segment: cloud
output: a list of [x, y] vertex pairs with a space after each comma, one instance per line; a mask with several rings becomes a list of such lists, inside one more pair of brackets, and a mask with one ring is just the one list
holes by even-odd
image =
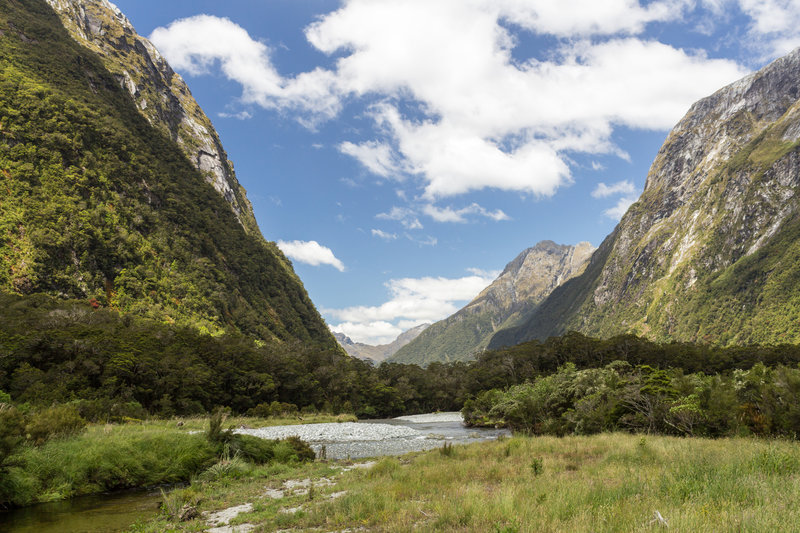
[[620, 220], [630, 206], [637, 200], [639, 193], [632, 182], [628, 180], [623, 180], [610, 185], [600, 182], [592, 192], [591, 196], [599, 199], [614, 196], [621, 196], [614, 206], [603, 211], [605, 216], [616, 221]]
[[292, 241], [278, 241], [277, 245], [290, 259], [313, 266], [328, 265], [332, 266], [341, 272], [345, 272], [345, 266], [333, 253], [331, 249], [321, 245], [315, 241], [303, 241], [296, 240]]
[[600, 182], [590, 195], [595, 198], [604, 198], [620, 194], [632, 195], [635, 191], [635, 187], [631, 181], [626, 180], [617, 182], [609, 186], [602, 182]]
[[358, 160], [364, 167], [374, 174], [384, 177], [390, 177], [398, 174], [399, 170], [399, 166], [393, 153], [392, 149], [389, 145], [373, 141], [357, 144], [348, 141], [340, 144], [338, 148], [341, 153], [351, 156]]
[[378, 229], [372, 229], [371, 232], [372, 235], [388, 241], [397, 239], [397, 234], [392, 233], [388, 233]]
[[752, 20], [749, 32], [753, 38], [750, 42], [762, 47], [766, 58], [772, 58], [784, 55], [800, 45], [800, 3], [796, 0], [738, 0], [739, 6]]
[[386, 220], [392, 220], [400, 222], [405, 228], [410, 230], [421, 229], [424, 227], [423, 226], [417, 217], [416, 212], [410, 208], [394, 206], [388, 213], [379, 213], [375, 218]]
[[217, 115], [222, 118], [232, 118], [240, 120], [246, 120], [252, 118], [252, 114], [247, 111], [243, 111], [236, 113], [229, 113], [221, 112]]
[[406, 329], [422, 323], [438, 321], [452, 314], [482, 291], [495, 277], [485, 275], [475, 274], [459, 278], [431, 277], [392, 279], [385, 284], [389, 292], [389, 300], [377, 306], [357, 306], [340, 309], [322, 309], [323, 314], [340, 321], [330, 327], [334, 331], [343, 332], [355, 341], [371, 344], [379, 344], [391, 342], [400, 333]]
[[429, 236], [423, 238], [419, 238], [407, 233], [406, 232], [405, 237], [412, 242], [421, 246], [436, 246], [438, 243], [438, 239], [435, 237], [429, 235]]
[[606, 216], [611, 219], [619, 221], [629, 208], [637, 199], [635, 196], [626, 196], [619, 199], [614, 207], [604, 210], [603, 213]]
[[486, 217], [496, 221], [500, 221], [509, 220], [509, 217], [502, 210], [490, 211], [487, 210], [476, 203], [475, 203], [461, 209], [455, 210], [449, 207], [441, 208], [435, 206], [431, 204], [423, 205], [422, 212], [438, 222], [446, 222], [467, 223], [467, 215], [476, 215]]
[[[616, 126], [662, 130], [670, 128], [695, 100], [742, 76], [746, 72], [733, 61], [709, 58], [702, 52], [684, 50], [638, 37], [650, 22], [677, 21], [695, 2], [676, 0], [651, 1], [644, 5], [635, 0], [568, 0], [558, 3], [547, 0], [408, 0], [404, 1], [348, 0], [340, 9], [322, 16], [305, 30], [307, 39], [316, 49], [335, 58], [333, 68], [319, 67], [292, 77], [281, 77], [271, 62], [272, 51], [230, 20], [203, 15], [181, 20], [154, 31], [151, 38], [175, 67], [190, 74], [208, 73], [217, 63], [225, 76], [243, 85], [242, 101], [289, 112], [298, 120], [312, 127], [337, 115], [348, 101], [374, 102], [368, 115], [375, 122], [374, 139], [357, 142], [341, 140], [339, 150], [360, 162], [369, 171], [384, 177], [412, 176], [427, 202], [484, 189], [515, 191], [536, 196], [550, 196], [572, 180], [570, 153], [625, 155], [611, 140]], [[512, 54], [520, 32], [555, 36], [557, 45], [544, 53], [546, 59], [515, 59]], [[763, 28], [773, 28], [778, 22], [764, 20]]]

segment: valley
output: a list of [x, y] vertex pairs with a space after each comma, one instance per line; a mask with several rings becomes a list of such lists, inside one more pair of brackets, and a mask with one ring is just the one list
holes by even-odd
[[[798, 518], [800, 380], [800, 48], [762, 57], [728, 48], [675, 48], [670, 31], [642, 35], [654, 24], [683, 25], [658, 13], [659, 2], [630, 11], [654, 18], [600, 32], [597, 25], [557, 26], [534, 3], [439, 5], [369, 5], [357, 0], [305, 19], [309, 5], [294, 4], [285, 21], [305, 20], [302, 44], [289, 34], [251, 38], [262, 16], [245, 28], [234, 15], [284, 5], [216, 6], [228, 15], [185, 13], [178, 3], [156, 10], [120, 2], [151, 26], [139, 34], [126, 13], [108, 0], [9, 0], [0, 4], [0, 529], [130, 531], [657, 531], [795, 531]], [[125, 522], [77, 523], [55, 503], [95, 497]], [[477, 47], [469, 57], [424, 35], [395, 35], [403, 20], [428, 21], [441, 31], [461, 20], [450, 41]], [[653, 131], [667, 134], [646, 175], [637, 170]], [[452, 69], [425, 63], [457, 53]], [[246, 162], [235, 170], [222, 138]], [[712, 7], [686, 4], [687, 18]], [[711, 39], [717, 30], [705, 27], [692, 38]], [[607, 231], [598, 247], [585, 240]]]

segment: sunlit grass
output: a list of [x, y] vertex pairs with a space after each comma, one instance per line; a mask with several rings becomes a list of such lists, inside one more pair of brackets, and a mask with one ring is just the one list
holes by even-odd
[[[186, 482], [215, 463], [219, 450], [206, 439], [204, 432], [208, 427], [208, 416], [165, 420], [132, 421], [122, 424], [91, 424], [82, 434], [61, 438], [54, 438], [40, 446], [26, 444], [20, 447], [11, 459], [13, 465], [5, 475], [10, 489], [9, 503], [18, 506], [119, 489]], [[302, 418], [251, 418], [237, 417], [226, 420], [223, 427], [259, 427], [297, 423], [312, 423], [356, 420], [353, 415], [303, 415]]]
[[[701, 532], [736, 531], [800, 531], [800, 447], [793, 441], [744, 439], [688, 439], [617, 434], [604, 434], [586, 437], [516, 437], [499, 441], [455, 447], [450, 455], [432, 451], [382, 459], [371, 469], [346, 472], [337, 477], [337, 485], [320, 490], [316, 499], [268, 500], [262, 496], [264, 485], [277, 486], [286, 476], [313, 477], [323, 466], [288, 467], [279, 474], [222, 486], [213, 483], [194, 489], [210, 494], [210, 509], [250, 501], [256, 505], [257, 511], [236, 521], [254, 523], [262, 530], [321, 528], [328, 531], [362, 527], [381, 531], [651, 531], [664, 530]], [[347, 491], [340, 499], [326, 500], [325, 493]], [[301, 506], [303, 510], [294, 514], [280, 513], [281, 508]]]

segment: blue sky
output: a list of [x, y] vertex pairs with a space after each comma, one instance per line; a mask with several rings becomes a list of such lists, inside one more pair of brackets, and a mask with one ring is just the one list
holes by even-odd
[[116, 4], [141, 34], [150, 38], [188, 85], [214, 123], [250, 199], [263, 234], [289, 254], [310, 295], [331, 328], [367, 344], [388, 342], [410, 326], [447, 317], [476, 295], [521, 251], [546, 238], [567, 245], [587, 240], [597, 247], [644, 188], [648, 168], [667, 134], [693, 102], [800, 45], [800, 0], [441, 0], [230, 0], [226, 2], [198, 0], [117, 0]]

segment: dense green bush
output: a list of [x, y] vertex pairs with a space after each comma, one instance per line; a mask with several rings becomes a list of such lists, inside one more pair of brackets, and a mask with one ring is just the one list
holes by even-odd
[[41, 445], [50, 438], [74, 435], [83, 431], [87, 423], [80, 415], [76, 407], [69, 405], [57, 405], [37, 411], [30, 415], [25, 430], [27, 437], [36, 445]]
[[249, 435], [235, 434], [229, 444], [231, 452], [240, 456], [247, 461], [254, 464], [265, 464], [270, 462], [274, 459], [275, 455], [274, 449], [278, 441], [274, 440], [264, 439]]
[[247, 411], [248, 416], [264, 418], [275, 417], [284, 417], [297, 415], [299, 411], [297, 405], [290, 403], [274, 401], [270, 403], [263, 402]]
[[11, 405], [6, 403], [0, 403], [0, 474], [2, 474], [4, 469], [8, 466], [8, 459], [24, 440], [25, 431], [25, 427], [23, 415], [18, 409]]
[[283, 440], [285, 441], [293, 450], [298, 460], [302, 462], [307, 461], [313, 461], [316, 457], [315, 453], [308, 443], [296, 436], [290, 436]]
[[645, 365], [634, 366], [617, 360], [601, 368], [579, 370], [571, 363], [564, 365], [556, 373], [502, 390], [498, 389], [482, 392], [473, 400], [466, 402], [463, 411], [465, 419], [471, 425], [505, 425], [515, 430], [533, 434], [585, 434], [621, 430], [639, 432], [712, 437], [742, 435], [778, 436], [796, 438], [800, 435], [800, 368], [780, 365], [772, 369], [760, 363], [749, 369], [713, 375], [685, 374], [679, 369], [662, 370]]

